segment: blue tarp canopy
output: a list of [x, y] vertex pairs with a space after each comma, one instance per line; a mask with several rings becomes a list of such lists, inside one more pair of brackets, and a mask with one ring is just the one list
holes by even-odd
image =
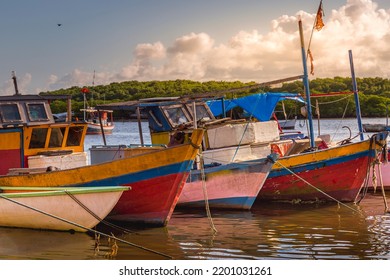
[[[241, 107], [243, 109], [252, 116], [261, 121], [267, 121], [271, 118], [276, 106], [279, 101], [287, 99], [291, 100], [295, 100], [299, 102], [305, 103], [304, 99], [298, 94], [294, 93], [260, 93], [251, 95], [234, 99], [224, 100], [225, 112], [230, 110], [237, 106]], [[206, 102], [214, 115], [215, 116], [223, 115], [222, 100], [211, 100]]]

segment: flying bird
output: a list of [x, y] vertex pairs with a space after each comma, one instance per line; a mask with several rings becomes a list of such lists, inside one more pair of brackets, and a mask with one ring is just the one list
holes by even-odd
[[63, 25], [60, 23], [58, 23], [57, 26], [59, 26], [59, 27]]

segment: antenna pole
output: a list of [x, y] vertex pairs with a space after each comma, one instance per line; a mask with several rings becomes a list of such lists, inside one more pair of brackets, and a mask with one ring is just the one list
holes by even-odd
[[15, 71], [12, 71], [12, 77], [14, 85], [15, 91], [15, 95], [20, 95], [18, 88], [16, 76]]

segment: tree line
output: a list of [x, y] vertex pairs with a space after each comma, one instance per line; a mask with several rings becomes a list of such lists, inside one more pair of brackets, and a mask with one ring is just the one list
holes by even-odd
[[[116, 102], [129, 101], [155, 97], [170, 97], [190, 95], [194, 96], [207, 93], [214, 94], [220, 92], [226, 92], [225, 97], [229, 98], [238, 97], [255, 93], [268, 92], [283, 92], [304, 94], [303, 81], [286, 82], [278, 85], [257, 87], [256, 82], [224, 81], [214, 81], [200, 82], [188, 80], [170, 80], [168, 81], [133, 81], [117, 82], [106, 85], [99, 85], [88, 87], [88, 91], [85, 96], [89, 106]], [[314, 79], [309, 82], [312, 99], [311, 100], [313, 114], [320, 114], [321, 118], [355, 117], [355, 103], [353, 94], [318, 97], [314, 97], [319, 94], [328, 94], [336, 92], [353, 92], [352, 78], [336, 77], [333, 78], [320, 78]], [[357, 84], [362, 117], [385, 117], [387, 113], [387, 106], [390, 102], [390, 79], [376, 77], [374, 78], [357, 78]], [[72, 109], [76, 116], [81, 116], [80, 110], [84, 105], [84, 95], [81, 87], [66, 88], [53, 91], [44, 92], [40, 94], [53, 94], [70, 95], [72, 99]], [[302, 104], [292, 101], [284, 101], [285, 112], [290, 116], [295, 115], [300, 116], [300, 108]], [[52, 112], [57, 113], [66, 111], [66, 103], [61, 101], [52, 102]], [[284, 118], [282, 111], [282, 106], [279, 102], [276, 110], [278, 118]], [[115, 117], [124, 118], [128, 117], [128, 113], [116, 112]]]

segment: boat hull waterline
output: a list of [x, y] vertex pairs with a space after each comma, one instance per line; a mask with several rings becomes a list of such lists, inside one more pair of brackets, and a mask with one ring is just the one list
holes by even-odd
[[[274, 163], [277, 158], [276, 154], [271, 154], [269, 158], [265, 158], [249, 161], [232, 163], [206, 168], [203, 170], [191, 170], [191, 171], [178, 202], [178, 207], [205, 207], [205, 200], [206, 198], [211, 209], [217, 208], [224, 209], [238, 209], [249, 210], [252, 206], [266, 179]], [[206, 194], [202, 191], [204, 186]]]

